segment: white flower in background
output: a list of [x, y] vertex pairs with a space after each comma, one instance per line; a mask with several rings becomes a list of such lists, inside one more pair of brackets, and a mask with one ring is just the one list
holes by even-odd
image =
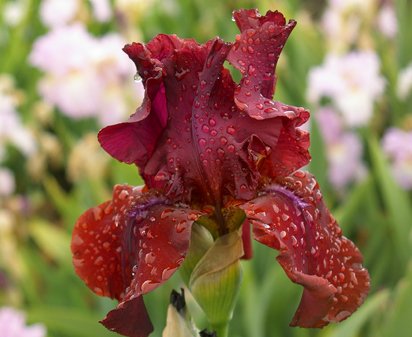
[[29, 326], [25, 326], [25, 315], [22, 313], [12, 308], [8, 307], [0, 308], [0, 328], [1, 336], [8, 337], [46, 337], [46, 330], [44, 326], [40, 324], [37, 324]]
[[15, 179], [13, 174], [9, 169], [5, 168], [0, 167], [0, 196], [7, 196], [12, 195], [15, 189]]
[[412, 64], [411, 62], [408, 66], [399, 73], [397, 87], [397, 94], [400, 99], [405, 100], [411, 92], [412, 90]]
[[109, 0], [90, 0], [92, 7], [93, 15], [97, 21], [101, 22], [105, 22], [109, 21], [112, 17], [112, 10], [111, 5]]
[[333, 110], [329, 108], [322, 108], [316, 113], [315, 117], [324, 141], [328, 163], [328, 176], [329, 180], [334, 187], [339, 190], [344, 189], [347, 185], [364, 177], [366, 169], [362, 161], [363, 151], [362, 145], [360, 140], [356, 133], [344, 131], [341, 117]]
[[9, 1], [4, 4], [4, 7], [2, 12], [4, 21], [6, 24], [13, 27], [18, 25], [21, 21], [22, 20], [24, 15], [25, 15], [25, 9], [27, 9], [27, 1], [21, 0], [15, 0], [13, 1]]
[[40, 18], [43, 24], [47, 27], [52, 28], [66, 25], [74, 18], [79, 9], [79, 0], [43, 0], [40, 4]]
[[[42, 22], [46, 27], [53, 28], [66, 25], [72, 22], [82, 11], [88, 7], [86, 3], [79, 0], [43, 0], [40, 4], [40, 18]], [[98, 22], [108, 22], [113, 16], [110, 0], [90, 0], [92, 15]]]
[[68, 26], [58, 27], [35, 41], [30, 57], [31, 64], [46, 72], [56, 76], [60, 75], [64, 75], [74, 69], [85, 70], [91, 61], [93, 49], [97, 43], [96, 38], [88, 33], [84, 25], [78, 23]]
[[322, 65], [315, 67], [310, 71], [307, 96], [310, 103], [319, 103], [323, 97], [331, 98], [332, 103], [342, 115], [347, 126], [362, 126], [368, 123], [372, 115], [375, 102], [384, 91], [385, 81], [379, 72], [380, 64], [378, 56], [373, 51], [358, 51], [348, 53], [344, 55], [329, 54]]
[[338, 51], [345, 50], [358, 38], [361, 26], [366, 17], [372, 12], [374, 4], [374, 0], [329, 0], [328, 4], [322, 18], [322, 27], [328, 39], [330, 49]]
[[102, 125], [119, 121], [130, 114], [127, 102], [132, 99], [141, 99], [143, 91], [142, 84], [137, 85], [132, 78], [135, 71], [133, 64], [122, 51], [125, 42], [119, 35], [112, 33], [99, 38], [90, 35], [84, 26], [79, 23], [68, 26], [60, 27], [39, 38], [35, 43], [30, 58], [30, 62], [45, 72], [45, 77], [40, 81], [39, 91], [47, 102], [58, 107], [63, 113], [72, 118], [96, 117]]
[[394, 9], [393, 6], [389, 5], [384, 5], [380, 10], [378, 14], [377, 21], [378, 28], [382, 34], [388, 38], [393, 38], [396, 36], [398, 29], [396, 14]]
[[412, 131], [407, 132], [396, 128], [390, 128], [385, 134], [382, 140], [382, 146], [384, 151], [389, 158], [391, 163], [391, 168], [395, 179], [402, 188], [407, 189], [412, 189]]
[[36, 148], [34, 138], [28, 129], [23, 126], [17, 111], [18, 99], [18, 95], [15, 88], [13, 79], [8, 75], [0, 75], [0, 161], [5, 157], [5, 148], [8, 143], [14, 146], [26, 156], [33, 154]]

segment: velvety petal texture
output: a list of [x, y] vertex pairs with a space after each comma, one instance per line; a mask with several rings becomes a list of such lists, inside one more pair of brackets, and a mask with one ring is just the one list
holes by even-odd
[[[106, 151], [119, 160], [137, 165], [149, 188], [160, 189], [169, 197], [191, 201], [201, 195], [210, 205], [221, 205], [224, 194], [240, 199], [249, 199], [255, 196], [256, 188], [268, 177], [285, 176], [309, 162], [309, 141], [308, 134], [298, 128], [310, 116], [306, 110], [272, 101], [275, 66], [287, 38], [295, 23], [286, 23], [283, 15], [277, 12], [268, 12], [267, 16], [262, 17], [255, 11], [240, 11], [233, 14], [242, 32], [234, 45], [215, 38], [202, 45], [191, 39], [180, 39], [173, 35], [159, 35], [147, 44], [134, 43], [126, 46], [124, 50], [134, 62], [146, 88], [146, 97], [142, 105], [128, 122], [104, 128], [99, 135], [99, 140]], [[228, 60], [243, 73], [241, 84], [234, 83], [230, 73], [223, 65]]]
[[173, 205], [163, 197], [154, 192], [142, 193], [141, 188], [136, 188], [126, 185], [117, 185], [114, 189], [112, 200], [90, 209], [83, 214], [76, 223], [73, 233], [72, 244], [73, 262], [77, 273], [83, 280], [89, 288], [99, 295], [115, 298], [120, 301], [118, 308], [111, 312], [103, 322], [110, 329], [123, 333], [122, 326], [126, 327], [131, 324], [128, 320], [132, 315], [138, 321], [133, 324], [142, 329], [134, 329], [134, 333], [125, 335], [133, 337], [145, 336], [150, 324], [143, 302], [140, 296], [152, 290], [167, 280], [182, 263], [188, 249], [192, 223], [196, 220], [201, 213], [180, 205], [179, 207]]
[[[291, 280], [305, 287], [302, 299], [291, 325], [306, 327], [320, 327], [346, 318], [362, 303], [369, 289], [369, 275], [362, 265], [362, 257], [353, 243], [344, 237], [324, 203], [317, 184], [313, 177], [298, 170], [309, 162], [309, 135], [299, 127], [309, 119], [309, 111], [273, 100], [276, 80], [275, 69], [285, 43], [296, 23], [292, 21], [287, 22], [281, 13], [269, 11], [262, 17], [257, 10], [240, 10], [232, 14], [240, 32], [233, 43], [226, 43], [217, 37], [201, 45], [192, 39], [182, 39], [174, 35], [159, 34], [148, 43], [133, 43], [125, 46], [124, 51], [135, 64], [145, 88], [145, 96], [142, 104], [126, 122], [106, 127], [99, 132], [98, 138], [103, 148], [117, 160], [137, 166], [145, 183], [145, 188], [117, 185], [110, 200], [86, 211], [75, 224], [72, 241], [73, 262], [77, 273], [96, 294], [118, 299], [119, 304], [102, 322], [107, 328], [129, 337], [147, 337], [153, 329], [142, 297], [165, 282], [183, 262], [189, 249], [192, 225], [205, 231], [217, 242], [226, 234], [230, 236], [242, 225], [242, 248], [237, 258], [251, 258], [251, 233], [257, 241], [280, 251], [278, 260]], [[226, 61], [241, 73], [240, 83], [234, 82]]]
[[363, 302], [368, 292], [370, 284], [369, 275], [366, 269], [362, 265], [362, 257], [359, 251], [353, 243], [342, 235], [342, 231], [325, 206], [318, 184], [310, 174], [298, 170], [291, 176], [277, 180], [276, 184], [268, 186], [259, 197], [242, 206], [253, 226], [255, 239], [264, 244], [281, 252], [277, 259], [291, 280], [305, 287], [299, 307], [291, 323], [292, 326], [311, 327], [322, 327], [331, 322], [338, 322], [350, 316]]

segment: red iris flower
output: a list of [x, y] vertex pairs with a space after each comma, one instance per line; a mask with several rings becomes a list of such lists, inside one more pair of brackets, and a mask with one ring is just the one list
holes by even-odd
[[[145, 182], [144, 189], [125, 185], [115, 185], [113, 199], [87, 211], [78, 219], [73, 233], [72, 248], [74, 265], [77, 273], [96, 294], [119, 299], [119, 305], [101, 322], [107, 327], [124, 335], [136, 337], [148, 336], [152, 328], [142, 297], [165, 282], [182, 264], [189, 249], [192, 223], [202, 216], [213, 217], [218, 225], [216, 235], [220, 236], [232, 231], [225, 220], [226, 209], [235, 207], [244, 211], [246, 218], [242, 228], [246, 239], [250, 232], [250, 225], [255, 240], [279, 251], [277, 259], [290, 279], [304, 287], [302, 298], [291, 325], [305, 327], [322, 327], [331, 322], [341, 321], [351, 315], [363, 301], [369, 289], [369, 274], [362, 266], [362, 256], [354, 244], [344, 236], [325, 205], [316, 180], [308, 173], [297, 170], [309, 162], [309, 135], [298, 127], [309, 119], [309, 111], [272, 100], [276, 79], [274, 70], [283, 46], [296, 23], [292, 21], [287, 22], [281, 13], [270, 11], [263, 17], [255, 10], [234, 11], [234, 18], [240, 31], [234, 43], [226, 43], [217, 37], [201, 45], [192, 39], [181, 39], [174, 35], [158, 35], [147, 44], [135, 43], [125, 46], [124, 50], [135, 64], [145, 86], [145, 97], [142, 105], [126, 122], [106, 127], [99, 132], [99, 140], [103, 148], [118, 161], [137, 165]], [[235, 83], [230, 73], [223, 65], [226, 60], [242, 74], [241, 83]]]

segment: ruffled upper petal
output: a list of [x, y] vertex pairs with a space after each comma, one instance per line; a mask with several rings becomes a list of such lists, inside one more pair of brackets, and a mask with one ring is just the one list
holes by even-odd
[[[74, 228], [71, 248], [75, 270], [89, 288], [99, 295], [115, 298], [120, 301], [118, 308], [111, 312], [102, 323], [109, 328], [132, 337], [146, 336], [151, 325], [142, 300], [135, 299], [152, 290], [167, 280], [182, 263], [188, 249], [192, 224], [201, 213], [190, 209], [184, 206], [174, 206], [163, 197], [155, 192], [142, 193], [140, 188], [135, 188], [125, 185], [117, 185], [114, 189], [112, 200], [90, 209], [80, 217]], [[127, 334], [121, 326], [130, 324], [142, 328], [134, 329], [133, 334]], [[135, 312], [140, 313], [134, 322], [127, 322]]]
[[[280, 102], [272, 100], [276, 82], [275, 70], [279, 57], [289, 35], [297, 23], [291, 19], [287, 24], [283, 15], [279, 11], [269, 11], [262, 17], [256, 9], [234, 11], [233, 16], [241, 32], [238, 36], [228, 56], [228, 61], [234, 65], [242, 74], [242, 79], [235, 92], [234, 99], [238, 108], [246, 112], [252, 117], [259, 120], [267, 120], [276, 117], [282, 117], [283, 126], [277, 140], [276, 144], [270, 144], [270, 151], [266, 153], [262, 151], [256, 154], [262, 159], [260, 172], [264, 175], [272, 177], [285, 176], [309, 163], [310, 157], [308, 152], [309, 142], [309, 134], [297, 128], [309, 119], [309, 112], [303, 108], [286, 105]], [[266, 140], [260, 139], [266, 144]]]
[[342, 232], [335, 220], [330, 214], [324, 203], [317, 183], [311, 175], [299, 170], [291, 176], [280, 179], [274, 184], [266, 188], [259, 197], [241, 206], [254, 227], [254, 235], [256, 240], [268, 246], [279, 250], [280, 254], [277, 259], [291, 280], [305, 287], [300, 304], [291, 323], [292, 326], [311, 327], [322, 327], [330, 322], [338, 322], [350, 316], [363, 302], [369, 290], [369, 275], [366, 269], [362, 267], [362, 256], [354, 243], [342, 236]]
[[[219, 39], [213, 39], [202, 45], [191, 39], [180, 39], [173, 35], [159, 35], [146, 45], [137, 43], [125, 46], [124, 50], [135, 63], [146, 89], [146, 96], [142, 106], [127, 122], [105, 128], [99, 134], [99, 139], [104, 149], [119, 160], [138, 165], [148, 187], [158, 189], [171, 198], [187, 201], [200, 201], [215, 205], [221, 204], [224, 196], [229, 195], [238, 199], [249, 199], [255, 196], [256, 189], [266, 177], [285, 176], [309, 162], [309, 139], [307, 133], [297, 128], [306, 121], [309, 115], [307, 111], [272, 101], [275, 65], [288, 35], [295, 23], [286, 24], [282, 15], [277, 12], [270, 12], [260, 18], [257, 11], [245, 10], [235, 13], [234, 16], [241, 30], [240, 39], [233, 44], [225, 43]], [[227, 59], [242, 71], [243, 79], [239, 85], [234, 83], [228, 70], [222, 66]], [[255, 51], [250, 54], [251, 46], [248, 39], [253, 39]], [[247, 70], [243, 70], [243, 63], [247, 64]]]
[[[257, 10], [241, 10], [233, 12], [233, 16], [241, 32], [237, 37], [232, 49], [228, 57], [228, 61], [232, 63], [242, 74], [242, 78], [239, 89], [235, 95], [235, 100], [241, 108], [248, 112], [248, 114], [258, 119], [265, 119], [269, 116], [278, 115], [284, 115], [284, 111], [288, 111], [289, 107], [277, 102], [272, 101], [272, 97], [274, 93], [275, 79], [275, 68], [279, 57], [289, 35], [297, 23], [292, 20], [287, 23], [283, 15], [279, 12], [268, 11], [266, 16], [261, 17]], [[291, 106], [290, 109], [297, 109]]]

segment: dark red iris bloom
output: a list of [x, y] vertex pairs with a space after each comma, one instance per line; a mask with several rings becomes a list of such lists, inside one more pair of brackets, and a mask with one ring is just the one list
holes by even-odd
[[[287, 22], [281, 13], [270, 11], [263, 17], [255, 10], [241, 10], [234, 13], [234, 18], [241, 32], [234, 43], [226, 43], [216, 37], [202, 45], [191, 39], [181, 39], [174, 35], [158, 35], [147, 44], [135, 43], [126, 46], [124, 50], [135, 64], [146, 88], [143, 104], [126, 122], [107, 127], [100, 131], [99, 140], [103, 148], [119, 161], [137, 165], [145, 182], [144, 189], [123, 185], [116, 186], [111, 200], [85, 212], [76, 223], [72, 243], [73, 259], [76, 272], [96, 294], [118, 299], [120, 303], [102, 322], [105, 326], [122, 334], [135, 337], [147, 336], [153, 329], [143, 302], [143, 296], [167, 280], [183, 262], [189, 247], [192, 223], [204, 215], [213, 216], [218, 225], [218, 236], [230, 232], [224, 217], [226, 208], [235, 206], [245, 212], [244, 235], [249, 235], [250, 224], [255, 240], [281, 252], [277, 259], [290, 279], [304, 287], [302, 298], [291, 325], [306, 327], [319, 327], [342, 320], [352, 314], [363, 301], [369, 289], [369, 274], [363, 267], [361, 254], [353, 243], [345, 238], [324, 203], [317, 182], [310, 174], [297, 170], [309, 162], [309, 134], [297, 128], [309, 119], [309, 111], [272, 100], [276, 79], [274, 70], [283, 47], [296, 21]], [[239, 84], [234, 82], [230, 73], [223, 65], [226, 60], [241, 72], [242, 78]]]

